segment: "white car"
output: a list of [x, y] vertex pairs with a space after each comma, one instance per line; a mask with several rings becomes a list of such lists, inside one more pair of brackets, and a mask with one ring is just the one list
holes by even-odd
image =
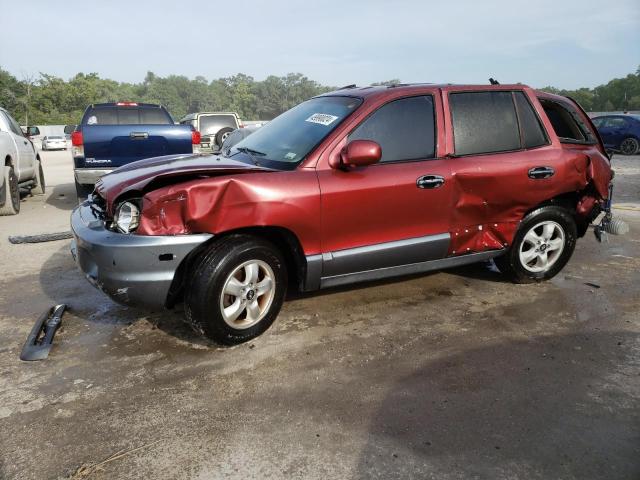
[[0, 186], [0, 215], [14, 215], [20, 212], [20, 188], [28, 188], [33, 194], [44, 194], [45, 188], [45, 182], [40, 159], [32, 142], [26, 137], [18, 124], [5, 109], [0, 108], [0, 158], [5, 162], [1, 165]]
[[49, 135], [42, 138], [42, 150], [58, 150], [60, 149], [67, 150], [67, 143], [66, 139], [64, 135]]

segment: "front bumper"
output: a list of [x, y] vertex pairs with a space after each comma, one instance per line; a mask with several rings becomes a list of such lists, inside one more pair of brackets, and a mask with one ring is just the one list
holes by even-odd
[[71, 214], [71, 225], [74, 238], [71, 247], [71, 252], [78, 266], [89, 282], [102, 291], [115, 301], [122, 304], [156, 309], [165, 307], [169, 290], [178, 267], [188, 254], [199, 245], [211, 238], [211, 234], [201, 234], [166, 236], [149, 236], [117, 233], [106, 229], [104, 223], [94, 212], [87, 201], [76, 208]]

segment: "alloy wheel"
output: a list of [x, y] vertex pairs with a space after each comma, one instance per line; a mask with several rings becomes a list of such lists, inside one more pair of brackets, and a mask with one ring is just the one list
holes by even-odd
[[235, 268], [225, 281], [220, 298], [220, 307], [223, 318], [226, 324], [235, 329], [247, 329], [261, 321], [267, 314], [273, 301], [276, 289], [275, 280], [275, 275], [272, 269], [266, 262], [259, 260], [249, 260]]
[[537, 224], [528, 231], [525, 235], [519, 249], [519, 258], [522, 265], [525, 269], [533, 273], [546, 272], [554, 265], [561, 255], [565, 245], [565, 233], [562, 227], [557, 223], [553, 221], [545, 221]]

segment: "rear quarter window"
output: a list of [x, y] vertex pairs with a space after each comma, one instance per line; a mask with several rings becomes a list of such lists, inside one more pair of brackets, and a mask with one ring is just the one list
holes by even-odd
[[562, 143], [575, 143], [592, 144], [596, 143], [596, 138], [590, 128], [581, 118], [579, 113], [576, 108], [566, 102], [559, 102], [543, 98], [540, 101], [547, 116], [556, 134]]
[[514, 94], [522, 136], [523, 148], [535, 148], [549, 143], [547, 136], [538, 116], [524, 93], [520, 91], [514, 92]]
[[466, 92], [450, 93], [449, 98], [453, 127], [455, 150], [455, 155], [467, 155], [493, 153], [517, 150], [521, 148], [519, 127], [511, 91], [493, 91], [491, 92]]

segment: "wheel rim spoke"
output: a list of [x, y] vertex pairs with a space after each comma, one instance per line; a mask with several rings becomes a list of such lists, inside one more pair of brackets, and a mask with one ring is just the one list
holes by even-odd
[[245, 305], [242, 301], [240, 297], [237, 297], [233, 303], [224, 309], [224, 313], [225, 319], [229, 322], [234, 322], [240, 315], [245, 309]]
[[522, 258], [524, 263], [527, 264], [529, 263], [538, 256], [534, 249], [529, 250], [522, 253]]
[[545, 250], [545, 252], [541, 252], [538, 254], [538, 258], [536, 262], [536, 267], [543, 269], [547, 267], [548, 263], [548, 255]]
[[557, 238], [552, 240], [551, 239], [548, 243], [549, 247], [548, 245], [547, 251], [554, 251], [558, 250], [562, 247], [564, 242], [561, 238]]
[[248, 303], [246, 307], [247, 313], [247, 320], [253, 322], [257, 321], [260, 317], [260, 307], [256, 299], [254, 299], [254, 300]]
[[243, 286], [241, 282], [234, 277], [231, 277], [225, 286], [224, 291], [225, 294], [236, 297], [240, 297], [242, 294], [242, 288]]
[[532, 228], [524, 237], [524, 241], [532, 245], [537, 245], [537, 244], [541, 239]]
[[256, 296], [261, 296], [271, 291], [273, 284], [273, 283], [270, 277], [265, 277], [262, 281], [257, 284], [256, 292]]
[[257, 281], [259, 273], [259, 266], [255, 263], [251, 263], [245, 266], [245, 284], [255, 284]]
[[543, 233], [542, 237], [547, 241], [551, 239], [554, 233], [555, 229], [555, 228], [553, 224], [545, 224], [543, 228]]

